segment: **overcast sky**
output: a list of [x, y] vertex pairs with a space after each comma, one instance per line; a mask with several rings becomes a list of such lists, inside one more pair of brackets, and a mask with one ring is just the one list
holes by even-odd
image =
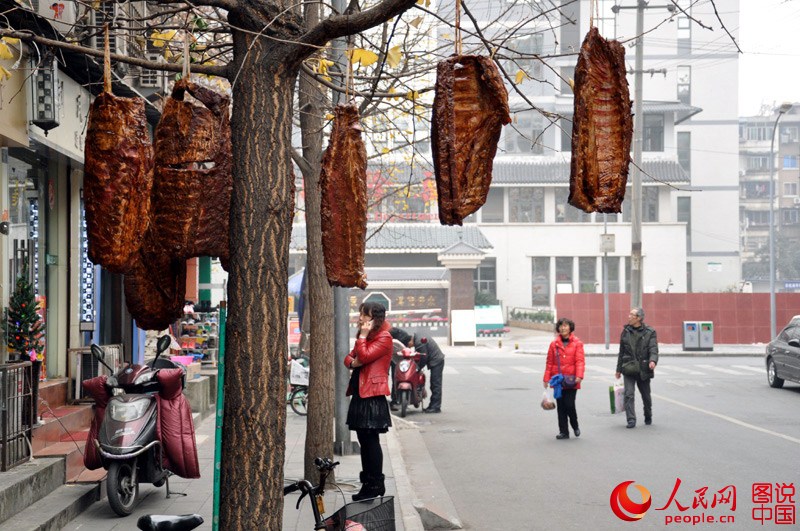
[[[739, 45], [744, 53], [740, 58], [739, 87], [739, 116], [757, 115], [762, 103], [771, 105], [775, 102], [779, 104], [784, 101], [800, 102], [800, 0], [740, 0], [740, 18]], [[717, 0], [716, 4], [719, 10], [723, 10], [726, 0]], [[716, 32], [719, 24], [714, 24]]]

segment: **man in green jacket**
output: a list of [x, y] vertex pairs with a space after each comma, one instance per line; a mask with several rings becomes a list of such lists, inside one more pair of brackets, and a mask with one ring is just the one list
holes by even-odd
[[635, 403], [635, 387], [639, 388], [644, 408], [644, 417], [646, 426], [652, 424], [652, 403], [650, 385], [650, 381], [654, 376], [654, 371], [658, 361], [658, 347], [656, 331], [652, 328], [644, 324], [644, 312], [641, 307], [631, 308], [628, 318], [628, 323], [623, 329], [620, 339], [620, 345], [616, 370], [616, 378], [624, 377], [624, 404], [627, 420], [627, 428], [635, 428], [636, 424]]

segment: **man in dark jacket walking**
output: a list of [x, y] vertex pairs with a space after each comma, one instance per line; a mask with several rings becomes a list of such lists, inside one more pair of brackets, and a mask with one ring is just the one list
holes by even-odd
[[652, 425], [652, 403], [650, 385], [650, 381], [654, 376], [654, 371], [658, 361], [658, 347], [656, 331], [652, 328], [644, 324], [644, 310], [640, 307], [632, 308], [628, 317], [628, 323], [623, 329], [620, 339], [620, 345], [616, 370], [616, 377], [624, 376], [624, 403], [627, 420], [627, 428], [635, 428], [636, 424], [635, 403], [635, 387], [639, 388], [644, 408], [645, 425]]
[[420, 361], [420, 368], [427, 366], [430, 371], [430, 385], [431, 395], [428, 407], [422, 410], [426, 413], [441, 413], [442, 389], [442, 381], [445, 358], [444, 354], [436, 342], [428, 334], [422, 333], [409, 334], [400, 329], [393, 328], [390, 333], [394, 339], [397, 339], [424, 355]]

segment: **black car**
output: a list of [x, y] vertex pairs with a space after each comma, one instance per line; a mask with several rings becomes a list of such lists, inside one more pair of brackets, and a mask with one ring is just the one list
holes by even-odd
[[768, 383], [772, 388], [781, 388], [786, 380], [800, 383], [800, 316], [795, 316], [776, 338], [767, 345], [765, 358]]

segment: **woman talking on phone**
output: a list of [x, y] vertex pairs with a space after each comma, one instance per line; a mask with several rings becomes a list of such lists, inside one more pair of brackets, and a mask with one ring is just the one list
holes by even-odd
[[346, 422], [350, 430], [355, 430], [361, 449], [362, 470], [360, 474], [361, 490], [352, 497], [354, 501], [380, 496], [385, 494], [384, 476], [382, 472], [383, 456], [379, 438], [379, 433], [386, 433], [391, 425], [389, 406], [386, 399], [390, 392], [388, 381], [388, 373], [393, 351], [389, 323], [385, 321], [385, 309], [383, 305], [373, 302], [364, 302], [359, 309], [358, 329], [354, 348], [345, 358], [344, 363], [346, 367], [353, 369], [346, 395], [352, 397], [349, 407]]

